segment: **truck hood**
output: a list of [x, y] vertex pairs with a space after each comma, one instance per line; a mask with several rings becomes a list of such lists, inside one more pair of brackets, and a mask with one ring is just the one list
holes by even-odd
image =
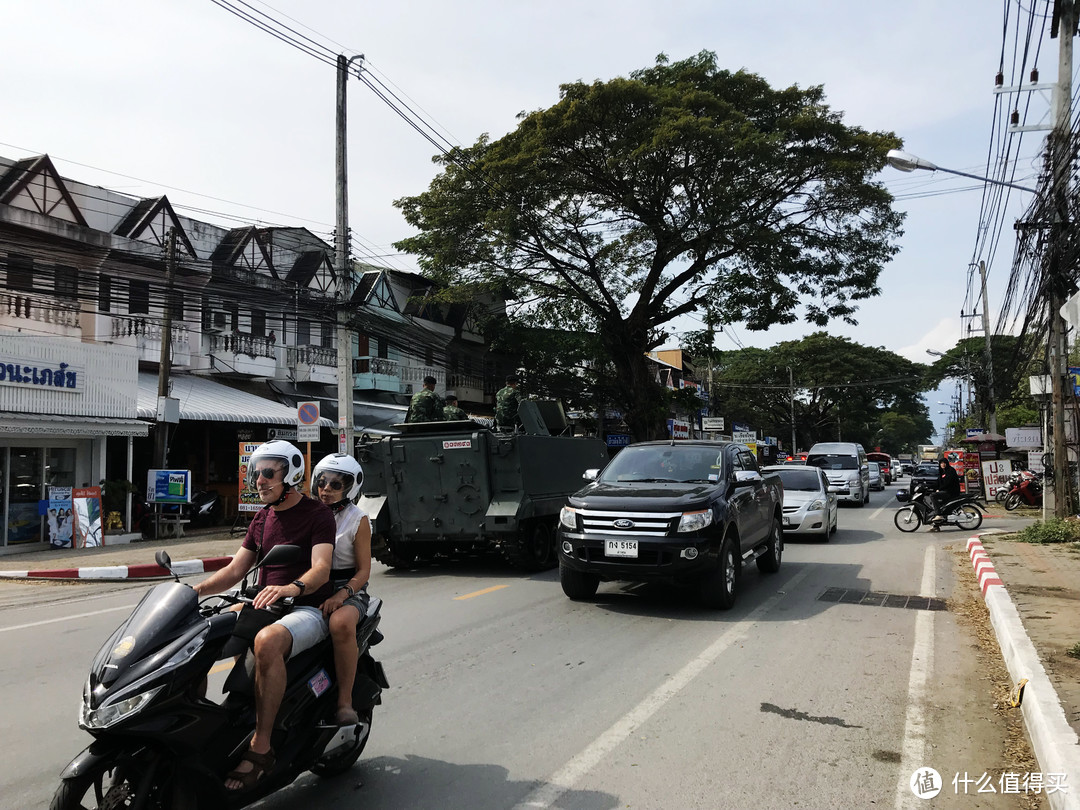
[[595, 482], [571, 496], [569, 502], [572, 507], [609, 511], [668, 511], [689, 510], [706, 506], [718, 489], [716, 484], [656, 483], [611, 483]]

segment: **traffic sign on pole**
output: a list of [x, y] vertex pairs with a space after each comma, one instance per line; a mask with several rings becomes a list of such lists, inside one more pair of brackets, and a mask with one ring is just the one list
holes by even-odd
[[319, 405], [317, 401], [297, 403], [297, 441], [318, 441], [320, 437], [319, 423], [320, 419]]

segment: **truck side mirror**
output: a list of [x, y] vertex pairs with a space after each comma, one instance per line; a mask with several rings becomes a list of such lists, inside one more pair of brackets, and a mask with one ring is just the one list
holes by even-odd
[[599, 471], [598, 469], [586, 469], [582, 475], [582, 478], [587, 481], [594, 481], [598, 477]]
[[736, 486], [744, 486], [760, 482], [763, 480], [759, 472], [746, 470], [739, 470], [735, 472], [734, 482]]

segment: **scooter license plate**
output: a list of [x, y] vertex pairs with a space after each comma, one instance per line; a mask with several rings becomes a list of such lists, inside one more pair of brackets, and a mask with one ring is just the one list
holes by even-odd
[[613, 539], [609, 539], [605, 541], [605, 556], [612, 557], [638, 558], [638, 541], [634, 540]]

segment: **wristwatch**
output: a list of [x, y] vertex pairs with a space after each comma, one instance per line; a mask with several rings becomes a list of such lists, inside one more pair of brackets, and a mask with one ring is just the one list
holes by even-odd
[[291, 583], [299, 588], [300, 592], [299, 596], [302, 596], [306, 588], [306, 584], [302, 580], [298, 579]]
[[347, 592], [349, 598], [355, 597], [356, 593], [354, 589], [347, 584], [341, 587]]

